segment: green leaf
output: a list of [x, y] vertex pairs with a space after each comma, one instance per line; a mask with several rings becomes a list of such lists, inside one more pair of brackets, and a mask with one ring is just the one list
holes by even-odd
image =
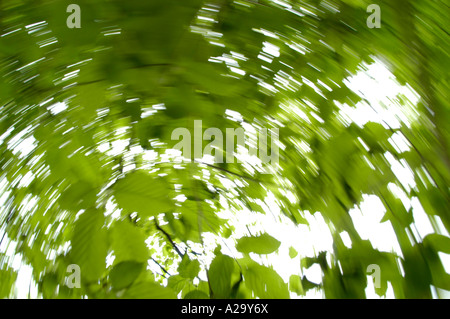
[[96, 281], [103, 275], [106, 269], [106, 258], [108, 250], [108, 238], [104, 227], [105, 219], [103, 214], [101, 211], [94, 209], [89, 209], [84, 212], [75, 223], [74, 231], [72, 237], [72, 245], [71, 256], [72, 262], [80, 267], [81, 277], [88, 281]]
[[303, 290], [306, 291], [319, 287], [319, 285], [310, 281], [305, 277], [307, 276], [303, 276], [301, 281]]
[[44, 276], [42, 280], [42, 286], [43, 296], [45, 299], [49, 299], [54, 298], [54, 297], [56, 293], [56, 289], [59, 283], [56, 274], [52, 273], [51, 273], [44, 275]]
[[214, 298], [229, 298], [233, 283], [238, 276], [237, 266], [235, 262], [231, 257], [222, 254], [218, 254], [214, 259], [211, 264], [208, 272], [208, 276], [211, 289], [213, 293]]
[[192, 290], [184, 296], [184, 299], [209, 299], [209, 297], [205, 292], [198, 290]]
[[193, 279], [197, 276], [200, 270], [200, 264], [198, 260], [190, 260], [188, 255], [186, 254], [185, 254], [180, 264], [179, 263], [178, 271], [180, 275], [184, 278]]
[[162, 286], [154, 282], [148, 281], [141, 281], [143, 282], [138, 282], [132, 285], [125, 293], [122, 298], [127, 299], [176, 299], [176, 295], [172, 289]]
[[213, 208], [206, 202], [187, 200], [182, 203], [182, 206], [178, 209], [181, 214], [180, 219], [184, 227], [184, 231], [180, 232], [178, 235], [185, 240], [190, 240], [196, 242], [201, 242], [200, 237], [200, 233], [207, 232], [216, 233], [220, 231], [220, 226], [224, 223], [223, 219], [219, 218]]
[[266, 233], [259, 236], [243, 237], [238, 240], [236, 247], [237, 250], [243, 253], [247, 254], [251, 252], [259, 254], [269, 254], [277, 250], [281, 243], [277, 240], [271, 236]]
[[142, 171], [134, 171], [116, 182], [113, 188], [114, 195], [119, 206], [129, 212], [136, 212], [145, 217], [154, 216], [164, 212], [170, 211], [173, 207], [173, 203], [167, 195], [169, 191], [169, 186], [162, 178], [154, 177]]
[[198, 285], [197, 284], [197, 289], [203, 292], [209, 296], [209, 291], [210, 293], [209, 287], [209, 283], [206, 281], [200, 281]]
[[[4, 268], [6, 266], [2, 265], [2, 269], [0, 269], [0, 283], [1, 281], [0, 290], [0, 298], [4, 299], [5, 298], [9, 298], [10, 296], [11, 291], [13, 287], [17, 277], [17, 273], [11, 268], [8, 267]], [[3, 256], [0, 255], [2, 258]]]
[[290, 247], [289, 250], [289, 255], [291, 259], [295, 258], [298, 254], [298, 252], [292, 247]]
[[145, 242], [146, 236], [142, 230], [126, 220], [122, 221], [116, 221], [111, 227], [111, 237], [112, 241], [111, 245], [115, 255], [116, 256], [115, 263], [118, 263], [122, 261], [127, 261], [146, 262], [149, 257], [149, 251]]
[[60, 205], [62, 209], [68, 210], [77, 211], [91, 207], [95, 205], [96, 198], [96, 194], [95, 190], [90, 183], [82, 181], [77, 182], [77, 183], [70, 185], [68, 189], [64, 191], [59, 199]]
[[436, 234], [428, 234], [423, 240], [423, 244], [434, 248], [436, 250], [434, 251], [442, 252], [446, 254], [450, 254], [450, 238], [447, 237], [442, 235]]
[[173, 275], [168, 278], [168, 287], [170, 287], [176, 294], [180, 293], [187, 284], [188, 284], [189, 280], [180, 276], [181, 275]]
[[190, 292], [194, 290], [196, 290], [196, 288], [190, 279], [186, 284], [182, 290], [181, 294], [181, 298], [184, 299], [186, 295]]
[[132, 261], [126, 261], [120, 263], [116, 265], [111, 269], [109, 277], [112, 285], [115, 289], [119, 290], [127, 287], [131, 285], [138, 277], [141, 272], [144, 268], [145, 264], [143, 263]]
[[313, 264], [319, 263], [319, 261], [318, 257], [305, 257], [303, 258], [302, 258], [300, 263], [302, 268], [306, 268], [306, 269], [310, 268]]
[[283, 280], [278, 274], [277, 272], [272, 269], [258, 264], [252, 261], [243, 272], [245, 285], [254, 292], [256, 296], [265, 299], [285, 299], [289, 298], [289, 293], [287, 284]]
[[298, 295], [304, 295], [304, 292], [301, 279], [300, 276], [296, 275], [291, 275], [289, 279], [289, 290], [296, 293]]

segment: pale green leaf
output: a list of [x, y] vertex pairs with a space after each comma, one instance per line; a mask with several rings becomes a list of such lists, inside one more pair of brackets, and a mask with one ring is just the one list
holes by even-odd
[[259, 236], [243, 237], [238, 240], [236, 247], [237, 250], [243, 253], [248, 253], [252, 252], [258, 254], [269, 254], [277, 250], [281, 243], [277, 240], [271, 236], [266, 233]]
[[167, 195], [169, 191], [169, 185], [162, 180], [161, 178], [152, 176], [142, 171], [137, 171], [129, 174], [117, 181], [113, 188], [115, 198], [120, 207], [131, 213], [132, 212], [136, 212], [140, 214], [144, 217], [154, 216], [164, 212], [170, 211], [173, 207], [173, 203]]

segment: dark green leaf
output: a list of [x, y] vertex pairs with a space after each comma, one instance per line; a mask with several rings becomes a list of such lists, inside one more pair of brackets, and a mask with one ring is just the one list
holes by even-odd
[[145, 266], [145, 264], [133, 261], [126, 261], [118, 264], [114, 266], [111, 270], [109, 275], [110, 277], [111, 284], [115, 289], [119, 290], [127, 287], [131, 285], [137, 278]]

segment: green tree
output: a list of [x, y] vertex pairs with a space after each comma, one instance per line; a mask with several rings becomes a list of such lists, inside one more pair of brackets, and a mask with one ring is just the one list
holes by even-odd
[[[66, 2], [48, 0], [32, 1], [2, 0], [0, 27], [0, 231], [0, 297], [13, 297], [17, 270], [12, 267], [14, 255], [30, 266], [41, 297], [48, 298], [274, 298], [287, 298], [292, 294], [304, 295], [309, 289], [319, 289], [328, 298], [365, 298], [368, 265], [379, 265], [381, 277], [377, 293], [383, 296], [390, 282], [396, 298], [430, 298], [433, 287], [450, 291], [450, 275], [445, 272], [439, 253], [450, 253], [449, 181], [450, 177], [448, 79], [448, 6], [442, 1], [376, 1], [381, 9], [381, 28], [367, 27], [369, 0], [254, 1], [250, 0], [127, 0], [75, 1], [81, 9], [81, 28], [68, 28]], [[169, 151], [177, 142], [170, 137], [175, 128], [188, 128], [193, 135], [194, 120], [202, 120], [203, 128], [266, 128], [279, 130], [280, 163], [261, 165], [256, 159], [240, 163], [181, 162]], [[269, 213], [267, 196], [273, 196], [282, 217], [297, 225], [308, 224], [308, 216], [323, 216], [333, 237], [333, 250], [305, 257], [292, 248], [289, 255], [302, 261], [287, 281], [259, 256], [274, 253], [283, 242], [248, 225], [248, 235], [237, 238], [238, 213], [244, 209], [262, 217]], [[347, 79], [375, 60], [385, 64], [399, 82], [419, 95], [417, 105], [400, 94], [393, 103], [408, 119], [401, 118], [398, 126], [370, 121], [361, 126], [342, 118], [343, 106], [355, 108], [366, 99], [350, 88]], [[357, 231], [349, 211], [360, 206], [364, 195], [376, 195], [387, 210], [382, 222], [392, 224], [402, 254], [378, 250]], [[418, 200], [435, 229], [423, 239], [416, 235], [413, 212], [391, 188], [397, 187], [411, 200]], [[81, 288], [68, 288], [64, 283], [69, 264], [79, 264], [81, 271]], [[411, 171], [415, 186], [408, 187], [398, 178], [389, 157]], [[322, 269], [322, 282], [311, 282], [301, 270], [316, 264]], [[393, 136], [401, 136], [410, 147], [403, 152], [392, 144]], [[351, 239], [351, 247], [346, 246], [340, 236], [345, 231]], [[234, 213], [237, 219], [224, 218], [223, 211]], [[226, 247], [230, 239], [236, 247]], [[219, 146], [214, 152], [227, 152]]]

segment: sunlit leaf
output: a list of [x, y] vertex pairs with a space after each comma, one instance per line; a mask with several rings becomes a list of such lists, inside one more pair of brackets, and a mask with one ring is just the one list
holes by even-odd
[[171, 201], [167, 196], [167, 192], [169, 191], [169, 186], [162, 180], [154, 177], [146, 173], [140, 171], [128, 174], [125, 178], [119, 180], [114, 186], [114, 195], [119, 205], [129, 212], [136, 212], [140, 214], [144, 217], [153, 216], [170, 210], [174, 207]]
[[126, 261], [146, 262], [149, 257], [149, 251], [145, 242], [146, 238], [144, 233], [140, 229], [129, 222], [125, 220], [115, 222], [111, 229], [111, 246], [116, 257], [115, 262]]
[[248, 253], [253, 252], [259, 254], [269, 254], [277, 250], [281, 243], [277, 240], [271, 236], [266, 233], [259, 236], [245, 237], [240, 238], [237, 243], [236, 248], [239, 252]]
[[82, 277], [89, 281], [97, 280], [102, 276], [106, 269], [106, 259], [108, 248], [108, 243], [107, 234], [104, 225], [105, 219], [103, 214], [101, 211], [94, 209], [89, 209], [82, 214], [76, 222], [72, 238], [72, 245], [71, 256], [72, 262], [80, 267]]

